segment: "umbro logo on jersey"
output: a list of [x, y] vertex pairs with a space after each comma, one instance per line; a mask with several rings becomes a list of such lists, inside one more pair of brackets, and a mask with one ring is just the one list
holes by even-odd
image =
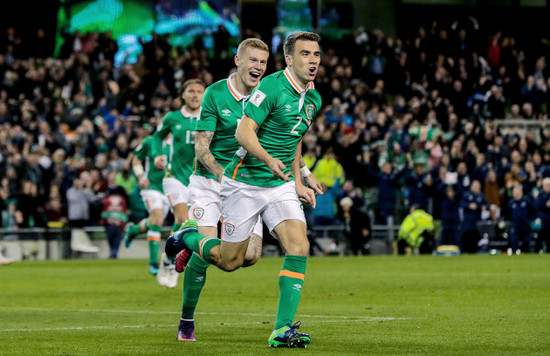
[[291, 106], [292, 108], [291, 104], [287, 104], [286, 106], [285, 104], [286, 111], [289, 112], [291, 111]]
[[228, 236], [232, 235], [235, 229], [235, 227], [234, 225], [229, 223], [225, 223], [225, 231]]
[[196, 219], [201, 219], [203, 217], [204, 213], [204, 209], [202, 208], [194, 208], [193, 211], [193, 215], [194, 215]]
[[231, 112], [232, 111], [228, 109], [224, 109], [223, 111], [222, 109], [223, 116], [230, 116]]
[[176, 125], [175, 129], [176, 127], [176, 130], [180, 130], [182, 126], [180, 125]]
[[298, 291], [301, 291], [302, 287], [300, 284], [294, 284], [293, 286], [293, 290], [294, 289]]
[[197, 276], [195, 282], [197, 283], [199, 283], [205, 280], [203, 279], [206, 277], [202, 276]]

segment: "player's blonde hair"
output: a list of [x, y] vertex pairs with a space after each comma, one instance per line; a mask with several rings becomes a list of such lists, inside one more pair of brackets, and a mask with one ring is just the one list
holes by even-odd
[[243, 40], [239, 45], [237, 51], [237, 56], [242, 56], [242, 54], [246, 48], [257, 48], [261, 50], [263, 50], [269, 53], [269, 48], [267, 44], [261, 40], [256, 38], [250, 38]]
[[304, 31], [299, 31], [288, 35], [286, 39], [283, 47], [284, 55], [292, 55], [294, 51], [295, 45], [298, 40], [309, 41], [320, 42], [320, 36], [316, 33]]

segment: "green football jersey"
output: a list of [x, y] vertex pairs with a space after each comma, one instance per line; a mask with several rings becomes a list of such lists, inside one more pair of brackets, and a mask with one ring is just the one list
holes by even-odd
[[194, 149], [194, 140], [195, 128], [197, 117], [190, 115], [183, 106], [182, 110], [169, 112], [165, 117], [153, 136], [155, 140], [153, 147], [153, 158], [162, 155], [162, 142], [170, 132], [172, 135], [172, 140], [171, 149], [168, 156], [167, 168], [164, 174], [164, 178], [172, 177], [177, 179], [187, 186], [189, 182], [189, 176], [193, 173]]
[[[264, 78], [251, 95], [245, 106], [245, 114], [256, 122], [260, 126], [257, 134], [260, 144], [271, 156], [282, 161], [286, 167], [284, 171], [285, 175], [290, 172], [298, 142], [307, 131], [321, 107], [321, 96], [314, 88], [313, 82], [309, 83], [307, 88], [303, 89], [299, 87], [287, 68]], [[268, 187], [282, 185], [284, 181], [274, 176], [266, 165], [241, 147], [236, 153], [231, 162], [225, 169], [224, 174], [229, 178], [252, 185]]]
[[[208, 87], [203, 98], [201, 114], [196, 126], [196, 131], [212, 131], [214, 134], [210, 146], [210, 150], [217, 162], [223, 167], [230, 163], [233, 156], [240, 146], [235, 137], [238, 122], [243, 116], [245, 103], [248, 96], [241, 95], [231, 83], [231, 79], [236, 73], [229, 78], [221, 80]], [[195, 156], [195, 169], [194, 174], [214, 179], [216, 178]]]
[[[164, 172], [157, 170], [154, 166], [154, 158], [152, 154], [152, 146], [154, 142], [153, 136], [149, 136], [142, 141], [134, 151], [137, 158], [144, 162], [144, 173], [147, 178], [149, 182], [149, 186], [145, 189], [150, 189], [158, 191], [163, 193], [162, 180], [164, 176]], [[168, 147], [168, 146], [163, 143], [163, 146]]]

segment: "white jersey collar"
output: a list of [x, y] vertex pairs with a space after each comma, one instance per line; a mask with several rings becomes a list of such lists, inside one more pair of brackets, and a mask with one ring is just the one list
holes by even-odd
[[231, 94], [234, 98], [236, 101], [240, 101], [247, 98], [249, 97], [242, 94], [241, 94], [233, 84], [232, 82], [232, 78], [237, 76], [237, 72], [234, 72], [228, 77], [227, 82], [228, 88]]
[[298, 84], [297, 82], [292, 76], [288, 67], [286, 67], [284, 71], [284, 74], [286, 78], [294, 89], [300, 94], [305, 92], [310, 89], [314, 89], [314, 85], [313, 82], [309, 82], [306, 86], [306, 89], [302, 89]]
[[197, 115], [193, 115], [187, 111], [186, 106], [185, 104], [184, 106], [182, 106], [181, 110], [180, 110], [182, 114], [185, 118], [188, 118], [192, 117], [196, 118], [200, 117], [200, 113], [202, 110], [202, 106], [200, 107], [199, 112]]

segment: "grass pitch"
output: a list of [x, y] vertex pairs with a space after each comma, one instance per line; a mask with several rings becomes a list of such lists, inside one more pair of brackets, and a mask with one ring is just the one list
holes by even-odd
[[87, 260], [22, 262], [0, 267], [0, 355], [266, 355], [295, 353], [321, 355], [409, 354], [498, 355], [550, 354], [550, 255], [494, 256], [473, 256], [451, 257], [420, 256], [408, 257], [330, 257], [309, 259], [302, 297], [295, 320], [302, 320], [302, 330], [313, 336], [309, 349], [276, 350], [267, 348], [267, 339], [274, 324], [278, 295], [277, 275], [282, 263], [282, 258], [263, 258], [253, 267], [229, 273], [209, 267], [206, 285], [197, 309], [195, 332], [198, 342], [177, 342], [176, 335], [181, 307], [182, 279], [176, 289], [159, 288], [154, 277], [148, 276], [146, 260]]

